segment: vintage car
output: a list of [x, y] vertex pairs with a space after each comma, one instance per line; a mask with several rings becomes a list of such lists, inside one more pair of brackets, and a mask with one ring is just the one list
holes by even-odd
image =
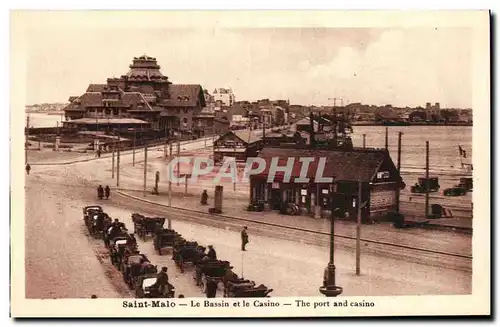
[[148, 217], [141, 215], [137, 213], [132, 213], [132, 220], [134, 224], [134, 233], [138, 235], [141, 239], [145, 240], [148, 235], [153, 236], [155, 232], [158, 228], [162, 228], [164, 224], [166, 219], [163, 217]]
[[153, 241], [154, 247], [160, 256], [163, 254], [162, 249], [169, 247], [173, 248], [177, 241], [181, 241], [182, 236], [174, 230], [168, 229], [158, 228], [155, 232]]
[[202, 257], [202, 251], [200, 251], [200, 247], [198, 243], [194, 241], [191, 242], [186, 241], [175, 244], [172, 253], [172, 258], [181, 272], [184, 272], [185, 264], [190, 264], [195, 265]]
[[207, 281], [211, 281], [217, 283], [222, 282], [227, 273], [231, 271], [233, 267], [228, 261], [215, 260], [211, 260], [207, 261], [200, 260], [196, 265], [194, 274], [194, 278], [198, 286], [206, 293]]
[[239, 282], [228, 282], [227, 286], [224, 292], [224, 297], [244, 298], [267, 297], [274, 290], [269, 288], [262, 284], [258, 286], [255, 286], [255, 282], [246, 280]]
[[446, 196], [462, 196], [466, 194], [468, 190], [462, 187], [451, 187], [453, 188], [448, 188], [443, 191], [443, 195]]
[[411, 186], [411, 192], [414, 193], [418, 193], [435, 192], [439, 191], [440, 187], [439, 182], [439, 178], [434, 176], [433, 177], [429, 177], [428, 179], [424, 177], [420, 177], [419, 176], [418, 181], [415, 185]]
[[469, 192], [473, 191], [473, 178], [471, 177], [464, 177], [460, 178], [460, 181], [458, 185], [455, 186], [458, 187], [466, 189], [467, 192]]
[[83, 219], [85, 223], [86, 226], [88, 226], [88, 221], [89, 221], [91, 216], [93, 216], [98, 213], [102, 213], [103, 211], [102, 207], [98, 205], [93, 205], [89, 206], [85, 206], [83, 209]]
[[175, 289], [172, 284], [168, 284], [168, 287], [165, 287], [164, 292], [161, 294], [158, 293], [158, 289], [156, 287], [152, 287], [157, 281], [157, 274], [147, 274], [140, 276], [137, 280], [136, 285], [135, 294], [137, 298], [175, 298]]

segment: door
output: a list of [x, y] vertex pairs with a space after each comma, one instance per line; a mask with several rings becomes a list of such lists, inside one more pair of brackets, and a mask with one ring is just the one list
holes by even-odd
[[274, 210], [280, 210], [281, 208], [281, 193], [280, 189], [272, 189], [271, 192], [271, 209]]

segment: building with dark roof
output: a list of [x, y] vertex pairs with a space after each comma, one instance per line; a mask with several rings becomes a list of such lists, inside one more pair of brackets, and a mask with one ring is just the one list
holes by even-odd
[[236, 161], [244, 161], [249, 157], [255, 157], [262, 148], [263, 144], [262, 136], [258, 135], [256, 131], [248, 130], [235, 130], [233, 131], [229, 131], [222, 135], [216, 140], [214, 142], [214, 160], [217, 164], [223, 162], [225, 157], [235, 158]]
[[[200, 84], [174, 84], [165, 76], [160, 71], [156, 58], [145, 56], [135, 57], [128, 72], [119, 78], [108, 78], [106, 84], [90, 84], [85, 92], [80, 96], [73, 96], [69, 98], [70, 103], [64, 108], [67, 121], [84, 118], [115, 119], [130, 118], [140, 120], [139, 124], [148, 123], [155, 129], [163, 129], [167, 128], [173, 131], [213, 131], [214, 115], [203, 114], [202, 110], [205, 106], [205, 93]], [[100, 127], [95, 122], [86, 126], [90, 129]]]
[[[403, 185], [401, 177], [388, 152], [382, 149], [354, 149], [350, 151], [334, 150], [321, 150], [302, 148], [264, 147], [259, 153], [258, 157], [264, 159], [266, 166], [261, 173], [250, 176], [250, 194], [251, 203], [265, 203], [271, 210], [282, 210], [290, 204], [294, 204], [302, 210], [311, 214], [321, 215], [324, 210], [330, 210], [332, 198], [335, 205], [341, 203], [347, 210], [349, 217], [356, 217], [358, 204], [362, 202], [362, 216], [365, 221], [386, 215], [390, 212], [395, 210], [396, 204], [397, 189]], [[320, 158], [325, 158], [324, 168], [318, 177], [331, 177], [334, 182], [317, 182], [316, 180]], [[273, 179], [269, 180], [269, 170], [274, 159], [281, 168], [290, 165], [285, 172], [277, 171]], [[315, 158], [309, 165], [305, 175], [301, 176], [303, 162], [298, 159], [305, 158]], [[358, 202], [358, 183], [362, 182], [362, 198]], [[299, 181], [299, 177], [309, 178], [308, 182]], [[290, 176], [289, 181], [285, 176]]]

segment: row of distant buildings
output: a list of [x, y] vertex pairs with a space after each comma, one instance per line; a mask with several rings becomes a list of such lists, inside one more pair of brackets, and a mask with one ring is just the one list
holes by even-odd
[[216, 88], [211, 93], [198, 84], [174, 84], [162, 73], [155, 57], [144, 56], [134, 57], [127, 73], [118, 78], [108, 78], [104, 84], [89, 84], [86, 90], [82, 94], [69, 97], [69, 103], [63, 108], [66, 120], [64, 126], [70, 128], [89, 130], [99, 130], [141, 128], [147, 127], [158, 130], [166, 130], [170, 132], [193, 133], [198, 135], [219, 134], [227, 130], [233, 125], [237, 128], [253, 126], [257, 128], [263, 125], [270, 126], [286, 123], [288, 101], [271, 101], [267, 99], [252, 103], [244, 101], [236, 102], [235, 96], [230, 88]]
[[151, 128], [157, 130], [164, 130], [169, 132], [192, 133], [198, 135], [219, 134], [229, 129], [270, 127], [288, 124], [306, 116], [309, 111], [322, 112], [331, 112], [335, 109], [346, 114], [352, 122], [386, 122], [445, 121], [450, 122], [457, 121], [472, 122], [472, 110], [441, 109], [439, 103], [433, 104], [427, 103], [425, 108], [396, 108], [389, 105], [380, 107], [354, 103], [339, 107], [318, 107], [291, 105], [289, 100], [276, 100], [264, 99], [252, 102], [246, 101], [237, 101], [231, 88], [217, 88], [210, 92], [198, 84], [176, 84], [171, 82], [168, 77], [163, 75], [155, 57], [144, 56], [134, 57], [127, 73], [118, 78], [109, 78], [102, 84], [90, 84], [82, 94], [69, 97], [69, 103], [63, 107], [66, 119], [65, 127], [88, 130], [107, 130], [119, 128]]

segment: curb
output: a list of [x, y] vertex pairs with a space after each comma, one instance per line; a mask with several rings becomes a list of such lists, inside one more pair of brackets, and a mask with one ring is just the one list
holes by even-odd
[[[295, 226], [283, 225], [262, 221], [239, 217], [225, 215], [223, 214], [210, 214], [206, 212], [198, 210], [187, 209], [174, 206], [170, 206], [149, 200], [138, 197], [118, 190], [117, 193], [125, 197], [166, 208], [169, 208], [188, 212], [199, 213], [227, 218], [244, 222], [248, 222], [260, 224], [265, 224], [271, 226], [285, 228], [290, 228], [294, 229], [298, 227]], [[418, 228], [427, 229], [433, 229], [444, 230], [463, 233], [464, 234], [472, 234], [473, 229], [466, 227], [460, 227], [445, 225], [441, 225], [429, 223]], [[300, 228], [309, 232], [323, 234], [330, 234], [323, 231], [310, 229]], [[343, 236], [342, 234], [337, 236]]]

